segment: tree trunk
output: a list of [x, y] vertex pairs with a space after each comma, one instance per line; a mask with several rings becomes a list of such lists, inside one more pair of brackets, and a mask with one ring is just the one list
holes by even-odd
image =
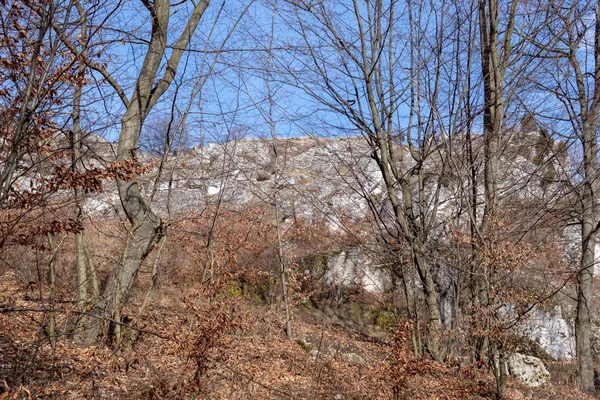
[[[77, 306], [80, 313], [87, 310], [88, 293], [87, 258], [85, 252], [85, 244], [83, 231], [75, 233], [75, 245], [77, 288]], [[82, 84], [77, 84], [74, 94], [72, 116], [72, 133], [70, 138], [71, 142], [72, 170], [75, 174], [84, 172], [81, 157], [82, 138], [81, 121], [81, 108]], [[75, 205], [75, 219], [80, 225], [83, 221], [83, 190], [79, 187], [74, 187]], [[81, 42], [87, 47], [87, 19], [85, 11], [81, 3], [77, 2], [76, 7], [79, 13]], [[86, 66], [82, 60], [78, 66], [79, 75], [83, 78], [85, 76]], [[89, 50], [85, 46], [82, 51], [82, 56], [87, 59]]]
[[285, 332], [288, 339], [291, 339], [292, 335], [291, 317], [291, 313], [286, 274], [285, 257], [284, 259], [283, 244], [281, 234], [281, 225], [279, 207], [277, 200], [277, 194], [275, 194], [275, 213], [277, 234], [278, 250], [278, 255], [280, 267], [280, 276], [284, 306], [285, 310], [286, 326]]
[[[142, 263], [161, 237], [163, 229], [162, 222], [159, 217], [155, 215], [146, 203], [141, 194], [138, 182], [117, 180], [117, 185], [122, 205], [131, 225], [123, 254], [118, 267], [110, 277], [102, 295], [92, 311], [97, 317], [105, 316], [112, 318], [119, 316], [121, 309], [127, 300]], [[128, 109], [122, 121], [123, 125], [117, 153], [117, 161], [127, 160], [134, 151], [141, 128], [135, 106]], [[96, 317], [96, 321], [90, 321], [89, 328], [86, 334], [86, 341], [89, 345], [97, 340], [102, 330], [102, 321]]]
[[48, 333], [52, 349], [55, 349], [57, 340], [55, 308], [56, 304], [55, 282], [56, 280], [56, 255], [57, 251], [54, 242], [53, 235], [49, 233], [47, 234], [48, 244], [51, 251], [49, 262], [49, 297], [50, 309], [49, 318]]
[[440, 345], [442, 329], [437, 296], [437, 291], [433, 275], [425, 257], [424, 250], [421, 245], [413, 245], [414, 260], [420, 279], [422, 283], [426, 301], [429, 319], [428, 324], [427, 349], [432, 359], [439, 361], [443, 361], [443, 356]]
[[490, 359], [490, 366], [493, 372], [496, 383], [496, 398], [499, 400], [503, 399], [506, 389], [508, 371], [507, 370], [507, 361], [506, 354], [503, 343], [495, 343], [490, 345], [491, 352]]
[[577, 304], [576, 333], [576, 349], [580, 379], [580, 389], [585, 392], [590, 393], [594, 393], [594, 368], [590, 342], [591, 328], [591, 320], [593, 285], [593, 274], [595, 254], [594, 247], [596, 241], [594, 235], [590, 233], [592, 227], [590, 223], [589, 217], [585, 216], [582, 225], [582, 236], [584, 237], [582, 249], [581, 267], [577, 276], [579, 286]]
[[594, 393], [594, 368], [590, 340], [593, 291], [593, 278], [595, 262], [595, 256], [596, 234], [595, 230], [596, 218], [596, 208], [594, 199], [597, 191], [597, 147], [596, 132], [597, 118], [590, 114], [591, 121], [586, 121], [583, 134], [584, 170], [585, 181], [583, 186], [582, 205], [582, 248], [581, 263], [577, 278], [579, 287], [578, 293], [576, 327], [576, 347], [580, 380], [580, 389], [585, 392]]
[[595, 250], [598, 219], [597, 215], [596, 198], [599, 190], [598, 173], [598, 153], [597, 132], [600, 108], [600, 0], [595, 3], [594, 64], [594, 88], [592, 100], [588, 107], [587, 93], [584, 85], [585, 79], [576, 56], [575, 44], [571, 46], [570, 60], [575, 72], [575, 76], [578, 88], [583, 130], [582, 129], [581, 141], [583, 152], [583, 189], [581, 199], [582, 246], [581, 263], [578, 275], [578, 294], [576, 328], [576, 348], [581, 391], [592, 394], [595, 392], [594, 377], [594, 366], [590, 342], [591, 332], [591, 318], [593, 310], [593, 279], [595, 263]]

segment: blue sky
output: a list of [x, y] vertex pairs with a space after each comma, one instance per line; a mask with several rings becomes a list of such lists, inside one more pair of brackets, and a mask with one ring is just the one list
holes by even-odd
[[[286, 2], [278, 1], [279, 12], [285, 7], [289, 11], [273, 16], [272, 1], [254, 1], [232, 33], [232, 28], [246, 5], [246, 1], [212, 2], [203, 18], [180, 66], [176, 79], [148, 118], [148, 124], [169, 119], [173, 109], [179, 114], [189, 106], [190, 111], [186, 124], [195, 145], [208, 141], [225, 139], [230, 132], [245, 132], [246, 136], [269, 136], [269, 124], [266, 118], [271, 103], [278, 136], [356, 134], [347, 118], [329, 110], [301, 89], [320, 91], [324, 84], [314, 73], [301, 73], [300, 89], [281, 81], [288, 79], [279, 73], [288, 68], [300, 71], [301, 59], [308, 60], [301, 48], [306, 45], [288, 23], [294, 23], [294, 13]], [[116, 29], [101, 31], [101, 39], [107, 42], [99, 57], [129, 94], [146, 50], [144, 42], [149, 36], [149, 15], [139, 0], [124, 0], [106, 25]], [[447, 82], [440, 87], [441, 96], [447, 96], [439, 105], [440, 114], [434, 116], [439, 126], [450, 125], [453, 117], [451, 98], [446, 91], [453, 85], [447, 79], [464, 79], [451, 59], [456, 43], [453, 34], [461, 39], [460, 46], [467, 46], [466, 20], [457, 27], [450, 27], [451, 21], [441, 17], [441, 3], [432, 3], [435, 7], [424, 7], [420, 26], [424, 44], [430, 45], [431, 36], [444, 25], [447, 30], [441, 56], [443, 73]], [[410, 80], [409, 70], [410, 36], [408, 15], [404, 2], [399, 2], [394, 36], [395, 76], [398, 93], [403, 92], [395, 117], [396, 129], [406, 129], [410, 110], [408, 91]], [[106, 84], [99, 89], [91, 84], [86, 88], [89, 105], [87, 110], [88, 130], [115, 141], [119, 133], [119, 119], [123, 112], [122, 104]], [[331, 81], [341, 90], [347, 87], [349, 100], [364, 102], [364, 91], [355, 99], [337, 53], [331, 43], [321, 42], [312, 34], [309, 45], [319, 46], [324, 61], [330, 61], [330, 74], [339, 74]], [[349, 45], [357, 45], [357, 29], [349, 3], [339, 0], [332, 0], [326, 3]], [[416, 61], [422, 72], [421, 99], [426, 99], [435, 79], [436, 61], [431, 54]], [[192, 5], [188, 1], [173, 8], [170, 43], [179, 35]], [[473, 77], [471, 94], [474, 102], [478, 103], [482, 93], [477, 72]], [[427, 101], [423, 100], [420, 108], [424, 127], [430, 111]], [[275, 34], [273, 41], [275, 60], [269, 59], [267, 50], [273, 30]], [[523, 111], [517, 105], [511, 112], [512, 124], [519, 120]], [[480, 133], [481, 118], [476, 118], [471, 129]], [[269, 103], [267, 93], [267, 79], [274, 102]], [[473, 65], [479, 65], [478, 51], [475, 47]], [[301, 19], [309, 20], [310, 14], [299, 10]], [[192, 96], [199, 82], [203, 82], [202, 90]], [[222, 51], [211, 69], [216, 53], [223, 45]], [[327, 100], [332, 99], [323, 91], [317, 93]], [[95, 21], [100, 21], [105, 15], [98, 15]], [[477, 45], [476, 34], [471, 44]], [[413, 19], [419, 12], [413, 9]], [[323, 30], [314, 33], [325, 34]]]

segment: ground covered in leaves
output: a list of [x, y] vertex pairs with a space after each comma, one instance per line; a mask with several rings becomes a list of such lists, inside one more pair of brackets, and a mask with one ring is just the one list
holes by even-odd
[[[59, 399], [369, 399], [403, 398], [418, 399], [481, 399], [494, 397], [493, 379], [485, 367], [457, 364], [452, 366], [414, 359], [409, 351], [390, 334], [371, 335], [348, 328], [316, 310], [295, 309], [293, 339], [285, 338], [283, 314], [277, 307], [254, 303], [243, 297], [231, 294], [215, 297], [212, 302], [192, 287], [173, 286], [156, 289], [143, 316], [135, 319], [131, 323], [144, 332], [129, 328], [122, 329], [124, 339], [120, 346], [104, 343], [93, 346], [77, 345], [68, 329], [77, 316], [64, 311], [56, 316], [60, 335], [53, 349], [46, 330], [48, 315], [35, 299], [34, 291], [7, 275], [0, 284], [0, 308], [16, 310], [0, 313], [0, 399], [38, 398]], [[567, 382], [532, 389], [509, 378], [508, 399], [586, 399]], [[61, 303], [60, 310], [68, 309]]]

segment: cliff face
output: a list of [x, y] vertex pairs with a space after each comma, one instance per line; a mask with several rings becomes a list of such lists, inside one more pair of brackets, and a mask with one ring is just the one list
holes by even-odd
[[[149, 197], [157, 188], [152, 206], [160, 215], [166, 216], [168, 204], [173, 213], [197, 210], [218, 201], [227, 206], [233, 207], [255, 203], [269, 205], [277, 195], [285, 215], [315, 220], [327, 218], [334, 229], [340, 214], [357, 219], [367, 218], [368, 208], [361, 194], [363, 189], [370, 193], [381, 194], [380, 181], [381, 177], [367, 147], [360, 138], [322, 140], [305, 138], [281, 140], [276, 141], [278, 158], [277, 163], [273, 142], [259, 139], [246, 139], [236, 142], [216, 143], [200, 148], [192, 148], [174, 156], [169, 156], [158, 179], [158, 168], [154, 168], [149, 175], [142, 177], [142, 182]], [[103, 213], [111, 210], [114, 197], [109, 184], [105, 193], [88, 200], [88, 210], [92, 213]], [[156, 164], [160, 160], [150, 159]]]
[[[270, 204], [275, 196], [279, 198], [286, 213], [312, 220], [327, 218], [334, 229], [341, 217], [362, 220], [370, 215], [365, 198], [369, 198], [378, 203], [385, 203], [385, 191], [379, 170], [364, 139], [360, 137], [339, 139], [300, 138], [276, 140], [244, 139], [236, 142], [216, 143], [183, 151], [177, 155], [167, 157], [159, 176], [160, 159], [146, 154], [141, 154], [140, 159], [154, 163], [155, 167], [140, 180], [149, 196], [156, 190], [152, 204], [154, 209], [164, 216], [168, 205], [173, 213], [198, 209], [217, 200], [234, 207], [254, 202]], [[501, 197], [506, 204], [540, 201], [555, 204], [569, 177], [569, 160], [560, 143], [544, 142], [543, 135], [535, 133], [516, 134], [503, 151], [498, 179]], [[469, 189], [469, 171], [466, 161], [464, 138], [459, 137], [431, 147], [429, 156], [423, 163], [423, 177], [425, 201], [431, 204], [437, 183], [441, 181], [439, 201], [440, 221], [457, 214], [465, 206], [463, 198]], [[101, 213], [111, 209], [114, 198], [110, 184], [105, 192], [88, 200], [88, 212]], [[105, 164], [111, 160], [114, 145], [97, 139], [94, 144], [90, 144], [88, 154]], [[408, 179], [416, 162], [406, 147], [396, 146], [397, 164]], [[480, 173], [482, 169], [481, 139], [475, 138], [475, 169]], [[481, 181], [478, 188], [478, 202], [483, 203], [483, 186]]]

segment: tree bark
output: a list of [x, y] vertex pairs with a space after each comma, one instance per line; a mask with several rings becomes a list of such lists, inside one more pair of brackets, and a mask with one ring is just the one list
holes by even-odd
[[[79, 311], [83, 312], [87, 310], [88, 293], [87, 258], [85, 252], [85, 243], [83, 230], [75, 234], [75, 246], [77, 286], [77, 306]], [[81, 120], [81, 108], [82, 84], [78, 83], [76, 87], [73, 100], [71, 146], [72, 155], [72, 164], [71, 168], [74, 173], [80, 173], [84, 172], [81, 156], [82, 139]], [[81, 41], [84, 47], [82, 51], [82, 57], [88, 58], [87, 39], [87, 19], [85, 10], [79, 1], [76, 6], [79, 16]], [[83, 219], [83, 190], [79, 187], [74, 187], [75, 205], [75, 220], [82, 225]], [[81, 79], [85, 76], [86, 66], [82, 60], [78, 66], [78, 71]]]
[[578, 367], [580, 379], [580, 389], [585, 392], [594, 393], [594, 367], [590, 341], [591, 333], [591, 317], [593, 309], [593, 278], [595, 263], [596, 230], [595, 226], [597, 218], [596, 212], [595, 197], [597, 193], [597, 171], [598, 167], [596, 129], [598, 117], [590, 115], [591, 120], [586, 122], [583, 134], [584, 168], [585, 179], [583, 187], [582, 200], [582, 247], [581, 264], [577, 277], [579, 286], [577, 304], [576, 331], [576, 349], [578, 360]]
[[442, 362], [444, 357], [442, 353], [440, 344], [442, 328], [437, 295], [437, 290], [431, 269], [425, 258], [424, 250], [420, 244], [413, 245], [414, 260], [420, 279], [422, 283], [426, 301], [429, 319], [428, 323], [427, 350], [433, 359]]

